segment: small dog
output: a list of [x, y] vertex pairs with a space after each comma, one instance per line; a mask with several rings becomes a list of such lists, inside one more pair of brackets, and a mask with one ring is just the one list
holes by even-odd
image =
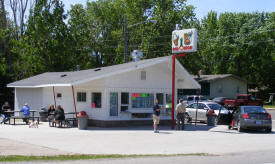
[[34, 122], [30, 122], [29, 127], [30, 128], [38, 128], [38, 122], [36, 121], [32, 121]]

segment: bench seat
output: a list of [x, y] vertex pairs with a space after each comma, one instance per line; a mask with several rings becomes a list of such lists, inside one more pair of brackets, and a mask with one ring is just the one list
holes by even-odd
[[34, 121], [36, 119], [39, 125], [39, 121], [40, 117], [36, 116], [23, 117], [21, 116], [12, 116], [10, 117], [9, 118], [9, 125], [10, 123], [11, 125], [10, 120], [13, 119], [13, 125], [15, 125], [15, 120], [18, 119], [22, 119], [23, 121], [24, 118], [28, 118], [29, 120], [33, 120]]

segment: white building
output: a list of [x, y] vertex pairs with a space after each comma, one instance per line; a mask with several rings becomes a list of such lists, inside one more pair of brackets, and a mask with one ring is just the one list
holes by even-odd
[[[172, 83], [172, 75], [171, 70], [172, 58], [169, 56], [144, 60], [100, 68], [70, 72], [49, 72], [18, 81], [8, 84], [8, 87], [15, 87], [15, 110], [19, 109], [23, 104], [27, 102], [31, 108], [39, 110], [43, 107], [47, 107], [51, 104], [60, 105], [64, 108], [65, 112], [78, 112], [83, 110], [87, 112], [89, 116], [89, 125], [104, 126], [115, 126], [151, 123], [152, 119], [151, 116], [153, 103], [155, 98], [158, 98], [160, 103], [164, 108], [167, 103], [171, 103]], [[200, 86], [176, 59], [176, 89], [200, 89]], [[167, 110], [163, 108], [161, 116], [162, 122], [171, 120], [171, 116], [167, 115]]]

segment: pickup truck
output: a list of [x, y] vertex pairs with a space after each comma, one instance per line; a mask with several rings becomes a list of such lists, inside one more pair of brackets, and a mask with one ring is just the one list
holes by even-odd
[[224, 100], [224, 106], [228, 108], [235, 109], [240, 106], [247, 105], [263, 106], [263, 100], [259, 99], [257, 99], [250, 94], [238, 94], [235, 100]]

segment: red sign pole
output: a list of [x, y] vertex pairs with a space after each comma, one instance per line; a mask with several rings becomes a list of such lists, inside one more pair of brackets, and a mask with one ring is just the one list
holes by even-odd
[[171, 129], [174, 129], [175, 123], [174, 117], [175, 103], [174, 105], [175, 101], [175, 61], [176, 57], [181, 57], [185, 56], [185, 53], [184, 53], [180, 55], [172, 55], [172, 116]]
[[175, 61], [176, 55], [173, 55], [172, 58], [172, 116], [171, 129], [174, 129], [174, 123], [175, 125], [174, 116], [174, 108], [175, 92]]
[[75, 99], [74, 88], [73, 84], [72, 86], [72, 91], [73, 97], [74, 109], [76, 114], [75, 115], [77, 119], [77, 112]]

